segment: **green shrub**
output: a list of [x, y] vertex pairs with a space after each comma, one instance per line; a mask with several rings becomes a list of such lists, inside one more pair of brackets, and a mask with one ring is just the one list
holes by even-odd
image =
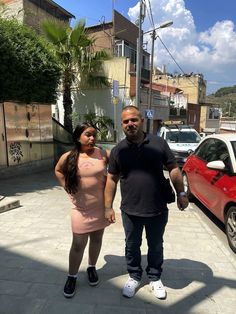
[[55, 102], [57, 95], [56, 93], [60, 78], [60, 70], [55, 58], [48, 44], [31, 29], [18, 23], [15, 19], [8, 20], [2, 19], [0, 17], [0, 101], [13, 100], [27, 102], [39, 102], [50, 103]]

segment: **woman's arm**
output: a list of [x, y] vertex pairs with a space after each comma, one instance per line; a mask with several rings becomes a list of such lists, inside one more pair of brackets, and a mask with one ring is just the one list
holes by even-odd
[[65, 187], [65, 177], [63, 173], [63, 166], [66, 159], [70, 153], [71, 152], [66, 152], [68, 153], [63, 154], [60, 158], [55, 167], [55, 174], [60, 184], [64, 189]]

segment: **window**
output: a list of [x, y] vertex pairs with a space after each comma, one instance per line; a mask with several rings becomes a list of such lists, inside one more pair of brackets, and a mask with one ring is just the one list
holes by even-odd
[[214, 139], [211, 139], [204, 141], [198, 148], [195, 153], [199, 158], [207, 162], [212, 161], [211, 159], [212, 157], [212, 149], [214, 149]]
[[232, 141], [231, 144], [233, 148], [235, 159], [236, 157], [236, 142], [234, 141]]
[[198, 143], [201, 141], [201, 137], [196, 133], [193, 131], [169, 131], [168, 133], [167, 131], [166, 138], [167, 142], [184, 143]]
[[220, 113], [218, 108], [209, 108], [209, 112], [208, 117], [210, 119], [219, 119], [220, 117]]
[[204, 141], [199, 147], [196, 152], [196, 155], [200, 158], [207, 162], [216, 161], [216, 160], [220, 160], [224, 162], [227, 168], [231, 167], [231, 164], [228, 150], [226, 145], [223, 141], [216, 139], [211, 139]]

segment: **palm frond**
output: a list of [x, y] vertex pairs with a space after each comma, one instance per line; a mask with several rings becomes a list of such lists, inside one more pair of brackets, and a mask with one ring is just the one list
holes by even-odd
[[51, 19], [52, 20], [45, 20], [42, 24], [42, 28], [45, 35], [49, 41], [55, 45], [56, 45], [60, 43], [65, 43], [67, 39], [68, 26], [65, 23], [56, 21]]

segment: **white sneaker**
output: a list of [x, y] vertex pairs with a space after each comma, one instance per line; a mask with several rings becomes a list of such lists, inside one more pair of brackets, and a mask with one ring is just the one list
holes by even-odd
[[136, 280], [130, 277], [129, 278], [125, 284], [123, 288], [122, 295], [123, 293], [123, 296], [130, 298], [134, 296], [135, 293], [137, 288], [139, 287], [140, 283], [140, 281], [136, 281]]
[[151, 281], [150, 284], [151, 289], [153, 292], [156, 298], [157, 297], [159, 299], [165, 299], [167, 295], [165, 288], [163, 285], [161, 280], [157, 280], [159, 281]]

